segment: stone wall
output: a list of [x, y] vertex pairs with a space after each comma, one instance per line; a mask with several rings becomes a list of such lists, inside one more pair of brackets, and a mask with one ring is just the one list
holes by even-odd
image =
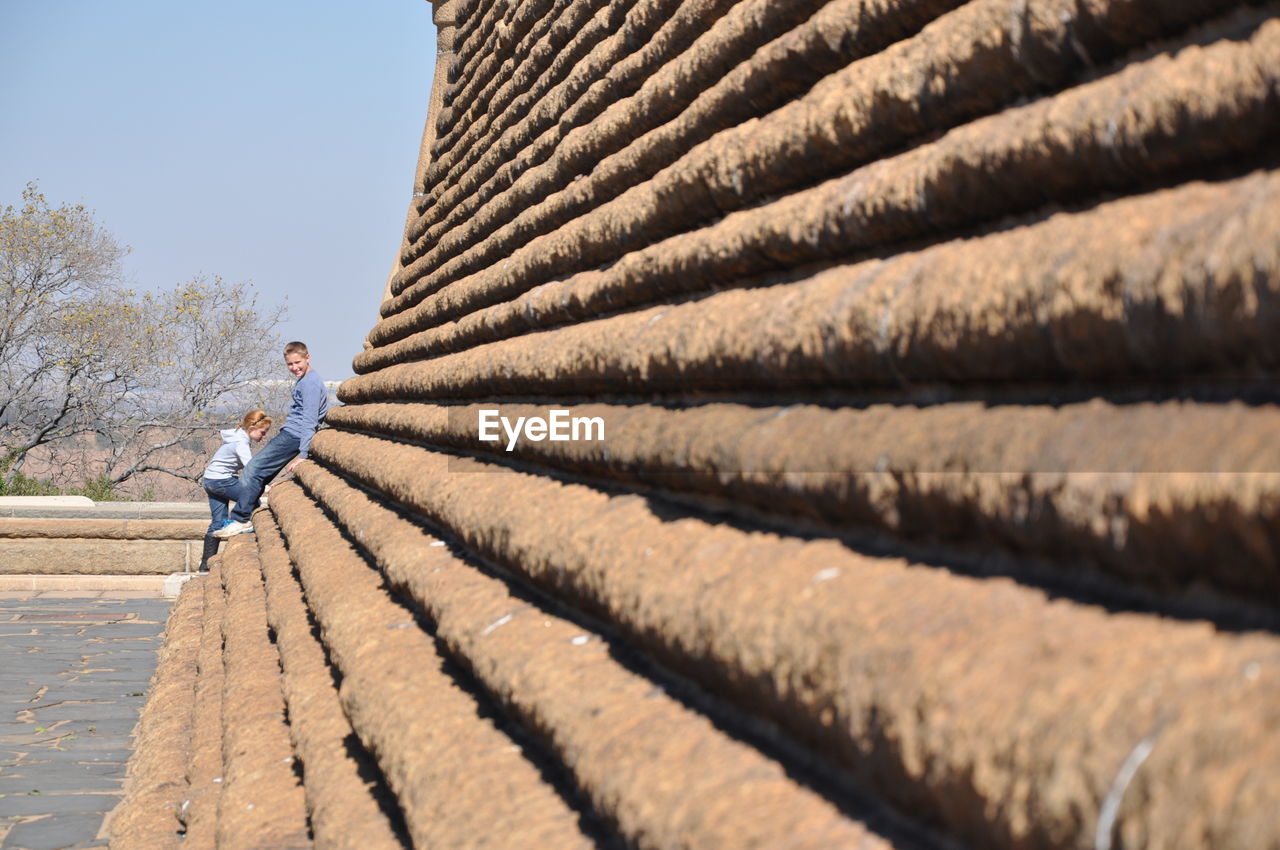
[[0, 500], [0, 581], [13, 590], [17, 577], [157, 575], [195, 571], [200, 563], [203, 537], [208, 527], [208, 508], [197, 504], [144, 502], [95, 503], [84, 497], [6, 497]]
[[[211, 755], [179, 772], [142, 765], [130, 799], [167, 789], [156, 840], [237, 843], [251, 823], [278, 846], [705, 847], [1261, 848], [1280, 845], [1280, 409], [1280, 144], [1280, 5], [1219, 0], [455, 0], [437, 5], [442, 55], [402, 250], [365, 348], [307, 462], [204, 581], [189, 583], [179, 651], [202, 659], [172, 714], [172, 745]], [[553, 408], [604, 422], [603, 440], [481, 440], [482, 411], [547, 418]]]

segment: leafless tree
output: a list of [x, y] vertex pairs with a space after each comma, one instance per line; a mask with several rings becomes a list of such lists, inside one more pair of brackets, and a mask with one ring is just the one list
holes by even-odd
[[0, 473], [8, 481], [38, 449], [62, 484], [94, 478], [117, 486], [148, 470], [191, 478], [195, 459], [171, 450], [214, 427], [223, 427], [236, 409], [275, 402], [264, 396], [265, 379], [278, 373], [280, 341], [274, 330], [283, 316], [283, 305], [262, 309], [251, 285], [201, 277], [164, 291], [137, 294], [121, 285], [121, 263], [126, 252], [83, 206], [51, 207], [33, 183], [24, 190], [22, 206], [0, 209], [0, 377], [8, 391], [0, 399]]

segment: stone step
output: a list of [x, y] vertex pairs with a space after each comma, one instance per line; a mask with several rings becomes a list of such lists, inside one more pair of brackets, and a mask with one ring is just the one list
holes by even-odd
[[334, 670], [314, 628], [314, 622], [276, 523], [269, 515], [259, 513], [255, 520], [259, 557], [266, 585], [267, 617], [279, 649], [291, 737], [306, 780], [307, 808], [315, 841], [324, 847], [378, 850], [403, 847], [408, 843], [402, 816], [374, 758], [366, 750], [351, 743], [355, 735], [334, 685], [340, 674]]
[[0, 592], [11, 594], [24, 593], [96, 594], [128, 594], [132, 596], [151, 596], [176, 598], [186, 581], [196, 577], [196, 573], [184, 572], [165, 575], [129, 575], [89, 573], [67, 575], [53, 574], [0, 574]]
[[1222, 183], [1194, 183], [1039, 220], [981, 237], [948, 242], [888, 258], [837, 266], [774, 285], [724, 291], [679, 304], [658, 306], [594, 320], [591, 315], [625, 291], [660, 296], [666, 268], [676, 271], [684, 263], [675, 247], [653, 252], [652, 261], [620, 264], [536, 290], [508, 304], [405, 340], [406, 349], [366, 359], [377, 369], [344, 382], [338, 395], [346, 403], [407, 399], [668, 394], [890, 391], [920, 386], [963, 392], [1022, 383], [1043, 396], [1045, 383], [1137, 384], [1183, 374], [1208, 380], [1273, 375], [1279, 363], [1276, 279], [1254, 271], [1280, 263], [1280, 172], [1266, 171]]
[[[861, 88], [874, 74], [851, 68], [840, 89], [831, 78], [804, 99], [708, 141], [647, 182], [519, 249], [494, 239], [492, 264], [465, 277], [446, 267], [419, 278], [415, 264], [403, 268], [397, 296], [383, 305], [384, 318], [368, 335], [376, 346], [515, 296], [539, 284], [615, 262], [633, 251], [632, 262], [678, 259], [686, 287], [696, 280], [704, 288], [877, 248], [1036, 209], [1050, 203], [1071, 204], [1159, 180], [1162, 175], [1263, 152], [1273, 120], [1267, 94], [1278, 27], [1263, 23], [1250, 39], [1228, 39], [1131, 64], [1116, 73], [958, 127], [934, 141], [870, 163], [916, 135], [945, 128], [910, 119], [891, 86], [921, 60], [884, 51], [872, 60], [899, 63], [884, 70], [886, 92]], [[968, 21], [981, 4], [969, 4], [951, 14], [963, 20], [949, 39], [973, 52], [963, 58], [980, 72], [971, 85], [999, 97], [1018, 76], [1035, 81], [1018, 51], [1008, 56], [999, 87], [984, 73], [995, 49], [974, 49], [972, 39], [987, 36], [1006, 46], [1020, 39], [1002, 31], [1019, 20], [1006, 0], [988, 10], [986, 20]], [[1069, 58], [1073, 2], [1062, 1], [1064, 21], [1042, 34], [1050, 44], [1035, 47], [1051, 55], [1055, 41]], [[1126, 39], [1121, 31], [1133, 21], [1125, 2], [1112, 2], [1121, 32], [1108, 33], [1119, 44], [1139, 45], [1151, 33], [1144, 22]], [[776, 200], [722, 219], [724, 213], [777, 196]], [[924, 120], [934, 115], [923, 99], [914, 105]], [[878, 105], [887, 116], [859, 114]], [[661, 243], [688, 230], [681, 243]], [[971, 192], [975, 180], [990, 191]], [[949, 67], [946, 77], [965, 79]], [[721, 218], [703, 232], [694, 229]], [[966, 104], [963, 96], [943, 101]]]
[[[443, 170], [448, 179], [435, 189], [436, 199], [408, 229], [409, 244], [401, 257], [404, 265], [429, 255], [421, 270], [427, 274], [519, 216], [527, 238], [574, 217], [601, 199], [602, 183], [614, 194], [648, 178], [690, 148], [721, 130], [780, 106], [838, 67], [918, 29], [952, 0], [924, 0], [858, 15], [850, 1], [789, 3], [754, 0], [737, 4], [676, 58], [657, 69], [632, 96], [609, 102], [632, 87], [625, 85], [639, 62], [619, 62], [604, 70], [606, 85], [587, 86], [590, 75], [580, 68], [567, 80], [583, 90], [557, 123], [545, 120], [526, 128], [523, 121], [500, 137], [472, 147], [455, 168]], [[625, 50], [631, 38], [625, 27], [607, 41], [608, 52], [595, 50], [590, 60], [604, 64]], [[552, 91], [537, 108], [546, 115], [571, 95]], [[575, 199], [542, 206], [546, 198], [571, 186]], [[643, 135], [645, 155], [615, 156]], [[598, 180], [596, 167], [626, 169], [625, 177]], [[530, 220], [521, 213], [536, 206], [540, 223], [532, 232]], [[670, 120], [691, 106], [698, 112], [696, 120]], [[631, 16], [644, 19], [648, 10], [644, 2], [633, 8]], [[786, 62], [786, 74], [769, 74], [770, 65]], [[528, 139], [538, 127], [546, 128], [531, 144]], [[823, 11], [812, 20], [804, 21], [820, 5]], [[847, 32], [848, 37], [833, 37], [833, 32]]]
[[1080, 404], [987, 406], [979, 403], [834, 409], [812, 405], [764, 406], [712, 403], [689, 407], [589, 404], [560, 408], [568, 416], [599, 419], [604, 439], [520, 440], [510, 451], [506, 434], [496, 443], [479, 440], [481, 412], [496, 410], [513, 422], [520, 416], [550, 420], [552, 405], [371, 403], [335, 408], [329, 422], [339, 428], [483, 455], [493, 463], [530, 463], [606, 486], [618, 486], [771, 525], [783, 530], [854, 536], [874, 530], [882, 547], [905, 537], [953, 561], [976, 549], [977, 566], [1032, 580], [1047, 562], [1059, 584], [1084, 590], [1104, 575], [1121, 584], [1109, 600], [1120, 605], [1124, 587], [1140, 588], [1208, 610], [1210, 588], [1235, 601], [1226, 608], [1262, 606], [1280, 614], [1280, 448], [1271, 437], [1280, 431], [1280, 412], [1268, 407], [1182, 402], [1115, 404], [1094, 401]]
[[[473, 675], [484, 691], [551, 753], [603, 820], [614, 825], [630, 845], [765, 848], [779, 847], [886, 846], [863, 824], [789, 778], [781, 765], [719, 731], [708, 720], [664, 692], [662, 685], [621, 664], [616, 651], [601, 635], [514, 591], [386, 509], [349, 492], [340, 509], [342, 520], [366, 531], [365, 540], [392, 588], [417, 601], [451, 657]], [[333, 559], [339, 535], [317, 507], [292, 488], [277, 495], [276, 504], [283, 526], [303, 528], [299, 556]], [[479, 800], [467, 799], [462, 805], [476, 818], [484, 810]], [[748, 821], [728, 816], [738, 810], [754, 813]], [[341, 586], [349, 586], [351, 574], [342, 570]], [[393, 553], [423, 552], [407, 560]], [[327, 575], [341, 574], [331, 565]]]
[[56, 519], [73, 520], [205, 520], [207, 526], [209, 513], [207, 503], [163, 502], [95, 502], [85, 497], [58, 497], [0, 497], [0, 518]]
[[183, 826], [180, 817], [187, 790], [185, 772], [192, 744], [198, 657], [205, 614], [204, 599], [200, 583], [193, 583], [177, 598], [171, 611], [151, 688], [139, 721], [125, 787], [126, 795], [111, 816], [112, 846], [141, 850], [166, 850], [180, 846]]
[[[1207, 830], [1225, 845], [1245, 846], [1274, 826], [1264, 809], [1247, 802], [1265, 798], [1280, 778], [1262, 766], [1280, 757], [1280, 742], [1262, 731], [1279, 721], [1276, 685], [1259, 673], [1280, 663], [1280, 644], [1268, 635], [1218, 633], [1201, 623], [1109, 614], [1000, 579], [974, 579], [931, 564], [862, 555], [837, 543], [754, 532], [671, 509], [632, 494], [605, 491], [370, 437], [329, 431], [317, 437], [312, 456], [357, 484], [419, 516], [478, 558], [498, 565], [569, 606], [610, 625], [626, 643], [746, 712], [777, 725], [863, 789], [948, 834], [984, 846], [1046, 841], [1097, 820], [1118, 768], [1135, 748], [1159, 742], [1125, 800], [1119, 828], [1142, 844], [1172, 843], [1188, 830]], [[298, 479], [336, 514], [345, 484], [318, 465], [304, 465]], [[1242, 805], [1225, 812], [1205, 795], [1221, 782]], [[1060, 756], [1067, 740], [1075, 750], [1067, 763]], [[349, 533], [360, 534], [361, 523], [347, 519]]]

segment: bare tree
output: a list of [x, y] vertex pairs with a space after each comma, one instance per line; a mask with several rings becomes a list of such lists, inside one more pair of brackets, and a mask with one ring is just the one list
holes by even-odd
[[204, 457], [178, 454], [170, 450], [236, 419], [247, 408], [279, 409], [280, 400], [267, 376], [279, 374], [282, 344], [274, 329], [283, 318], [284, 306], [260, 309], [255, 291], [246, 283], [229, 284], [216, 276], [210, 281], [201, 277], [158, 295], [144, 295], [136, 312], [145, 335], [137, 375], [137, 387], [119, 399], [111, 416], [103, 418], [93, 431], [110, 452], [90, 471], [118, 485], [143, 472], [154, 471], [189, 478], [199, 473]]
[[126, 252], [83, 206], [51, 207], [34, 184], [26, 186], [22, 206], [0, 209], [0, 378], [8, 391], [0, 398], [0, 475], [8, 481], [38, 449], [62, 484], [92, 478], [118, 485], [150, 470], [190, 478], [197, 459], [171, 450], [230, 418], [233, 409], [272, 401], [264, 396], [265, 379], [278, 371], [280, 341], [274, 330], [283, 316], [283, 306], [261, 309], [252, 285], [198, 277], [171, 290], [139, 295], [121, 285], [121, 261]]
[[6, 206], [0, 213], [0, 378], [8, 391], [0, 399], [0, 431], [5, 452], [1, 464], [6, 475], [20, 466], [30, 449], [79, 433], [88, 425], [94, 400], [123, 390], [120, 378], [95, 343], [101, 316], [92, 305], [118, 284], [124, 250], [83, 206], [64, 205], [52, 209], [33, 183], [24, 188], [22, 207]]

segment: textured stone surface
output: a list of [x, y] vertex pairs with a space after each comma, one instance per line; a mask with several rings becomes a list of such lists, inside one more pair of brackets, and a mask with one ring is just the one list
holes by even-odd
[[[157, 657], [168, 652], [167, 671], [182, 675], [184, 656], [182, 619], [175, 619], [166, 650], [162, 648], [165, 621], [172, 604], [150, 593], [149, 598], [33, 593], [0, 594], [0, 770], [0, 848], [13, 849], [106, 846], [105, 832], [126, 781], [126, 760], [148, 682], [157, 671]], [[153, 760], [148, 776], [133, 776], [154, 792], [145, 811], [135, 811], [132, 826], [140, 847], [168, 846], [177, 838], [172, 789], [166, 786], [166, 770]], [[178, 708], [177, 722], [183, 722], [180, 701], [165, 700], [168, 709]], [[168, 832], [169, 842], [154, 842]]]
[[1276, 841], [1274, 820], [1261, 804], [1280, 781], [1266, 766], [1280, 756], [1280, 740], [1263, 731], [1274, 725], [1280, 644], [1268, 636], [1227, 637], [1203, 625], [1107, 614], [1089, 607], [1053, 601], [1004, 580], [976, 580], [893, 558], [868, 558], [836, 544], [741, 531], [691, 516], [672, 516], [643, 499], [476, 465], [473, 473], [442, 455], [367, 437], [326, 432], [315, 441], [315, 454], [458, 536], [459, 543], [623, 629], [629, 639], [747, 708], [781, 724], [879, 794], [968, 841], [1057, 846], [1095, 820], [1120, 764], [1144, 739], [1160, 740], [1120, 813], [1120, 828], [1139, 846], [1176, 846], [1188, 830], [1211, 836], [1213, 846], [1252, 846]]
[[83, 497], [0, 497], [0, 517], [91, 520], [113, 519], [126, 520], [196, 520], [205, 519], [207, 525], [208, 511], [207, 503], [154, 502], [107, 502], [95, 503]]
[[[630, 844], [649, 846], [824, 847], [883, 847], [861, 823], [843, 817], [835, 807], [789, 780], [780, 766], [716, 730], [706, 719], [682, 706], [657, 684], [622, 667], [608, 641], [547, 609], [513, 595], [502, 581], [484, 574], [417, 529], [320, 473], [307, 479], [327, 495], [324, 503], [348, 524], [362, 527], [393, 587], [417, 599], [435, 624], [436, 634], [457, 658], [464, 658], [479, 682], [542, 738], [571, 771], [597, 810], [613, 821]], [[294, 515], [317, 514], [290, 495], [280, 509]], [[730, 816], [736, 810], [753, 812], [749, 821]], [[429, 552], [428, 558], [404, 556], [415, 550]]]
[[[539, 768], [495, 722], [492, 712], [450, 676], [430, 634], [417, 627], [414, 613], [388, 595], [381, 580], [323, 517], [295, 511], [282, 518], [282, 531], [296, 556], [301, 582], [332, 657], [343, 675], [340, 696], [352, 725], [367, 748], [378, 755], [383, 774], [396, 795], [414, 846], [585, 847], [591, 842], [580, 830], [577, 814], [542, 777]], [[291, 499], [288, 488], [276, 498]]]
[[40, 594], [45, 592], [74, 591], [89, 596], [96, 594], [105, 594], [119, 598], [129, 598], [120, 594], [133, 595], [137, 598], [166, 596], [174, 599], [181, 589], [181, 584], [194, 574], [180, 573], [167, 576], [151, 575], [57, 575], [0, 574], [0, 593]]
[[[13, 574], [165, 574], [189, 570], [199, 559], [199, 541], [166, 540], [101, 539], [73, 537], [0, 538], [0, 573]], [[191, 560], [194, 548], [195, 561]]]
[[138, 724], [140, 732], [134, 743], [137, 756], [131, 759], [125, 800], [113, 817], [111, 826], [112, 846], [139, 850], [175, 848], [182, 844], [182, 825], [178, 813], [187, 792], [186, 763], [191, 741], [196, 667], [204, 610], [203, 591], [198, 584], [189, 584], [176, 600], [166, 628], [153, 686]]
[[[289, 824], [280, 840], [329, 846], [562, 847], [867, 847], [1044, 850], [1280, 847], [1273, 801], [1280, 796], [1280, 412], [1280, 159], [1280, 3], [1209, 0], [455, 0], [435, 6], [442, 50], [404, 235], [372, 329], [309, 460], [213, 569], [197, 663], [185, 844], [244, 841], [262, 816], [241, 806], [249, 787]], [[480, 410], [529, 421], [556, 408], [603, 422], [601, 440], [480, 442]]]
[[[415, 269], [425, 274], [519, 215], [523, 238], [547, 231], [605, 199], [651, 176], [693, 145], [731, 124], [756, 116], [800, 92], [855, 53], [868, 52], [921, 24], [945, 4], [934, 2], [882, 4], [868, 8], [862, 1], [829, 3], [815, 20], [789, 31], [784, 24], [800, 22], [820, 4], [752, 1], [735, 5], [683, 53], [646, 80], [632, 97], [617, 97], [625, 90], [613, 78], [634, 72], [627, 62], [615, 65], [570, 108], [565, 118], [536, 140], [537, 149], [554, 147], [554, 152], [538, 165], [530, 167], [537, 154], [503, 162], [504, 147], [487, 149], [484, 159], [503, 163], [494, 178], [478, 186], [478, 179], [458, 183], [448, 194], [464, 199], [450, 208], [443, 197], [408, 232], [414, 240], [402, 256], [406, 264], [431, 251]], [[547, 196], [569, 186], [573, 194], [542, 205]], [[501, 250], [507, 239], [485, 240], [489, 255]], [[766, 69], [790, 58], [785, 75], [769, 74]], [[751, 57], [765, 40], [784, 30], [788, 34]], [[572, 79], [591, 79], [588, 68], [578, 68]], [[680, 121], [671, 121], [696, 100], [698, 105]], [[848, 28], [848, 38], [832, 37], [832, 28]], [[543, 106], [552, 107], [558, 95], [553, 91]], [[624, 146], [636, 153], [614, 157]], [[711, 92], [708, 84], [724, 77]], [[599, 104], [612, 103], [600, 114]], [[625, 45], [627, 32], [617, 39]], [[575, 127], [560, 138], [566, 126]], [[519, 143], [516, 135], [507, 149]], [[601, 60], [612, 59], [612, 49]]]
[[749, 520], [769, 516], [779, 525], [805, 520], [832, 532], [864, 526], [921, 540], [983, 545], [1023, 555], [1036, 553], [1085, 582], [1094, 566], [1113, 573], [1121, 581], [1180, 595], [1189, 602], [1208, 588], [1280, 611], [1280, 443], [1280, 414], [1274, 408], [1181, 403], [1109, 405], [1097, 401], [1061, 407], [952, 404], [921, 409], [883, 405], [863, 410], [709, 404], [686, 409], [641, 405], [576, 405], [560, 410], [601, 421], [602, 440], [520, 441], [512, 448], [478, 439], [481, 411], [498, 409], [504, 417], [550, 417], [552, 407], [514, 404], [450, 406], [371, 404], [334, 409], [331, 425], [550, 466], [604, 483], [620, 482], [670, 497], [702, 497]]
[[222, 622], [225, 611], [225, 597], [222, 586], [222, 555], [211, 559], [209, 575], [200, 581], [204, 604], [204, 614], [197, 660], [197, 677], [194, 687], [193, 729], [187, 771], [188, 795], [180, 810], [185, 829], [184, 848], [214, 848], [219, 796], [223, 786], [222, 742], [224, 677]]
[[[1274, 120], [1265, 104], [1274, 71], [1275, 26], [1264, 27], [1253, 44], [1219, 43], [1203, 55], [1198, 48], [1132, 65], [1119, 73], [959, 129], [939, 144], [923, 145], [901, 158], [894, 156], [747, 219], [736, 240], [757, 240], [703, 257], [768, 263], [761, 271], [921, 235], [924, 228], [973, 222], [976, 215], [993, 218], [1053, 200], [1071, 201], [1085, 192], [1133, 184], [1143, 170], [1176, 167], [1178, 157], [1199, 161], [1257, 150]], [[892, 49], [873, 58], [888, 67], [878, 72], [852, 66], [845, 75], [817, 86], [805, 100], [704, 143], [660, 175], [541, 240], [535, 240], [498, 267], [466, 283], [465, 294], [491, 304], [561, 275], [617, 259], [622, 253], [692, 225], [794, 186], [799, 174], [831, 175], [893, 149], [893, 143], [925, 130], [926, 102], [901, 89], [919, 78], [908, 70], [939, 51], [932, 37], [965, 51], [957, 65], [974, 67], [974, 77], [941, 67], [933, 74], [967, 82], [974, 90], [947, 99], [939, 108], [965, 108], [973, 96], [1001, 97], [1007, 90], [986, 73], [1035, 75], [1013, 54], [1002, 67], [992, 67], [990, 51], [975, 49], [975, 33], [1007, 48], [1013, 39], [1000, 29], [1019, 24], [1004, 3], [968, 5], [938, 22], [957, 20], [953, 27], [926, 28], [916, 57]], [[383, 308], [384, 315], [400, 314], [456, 279], [448, 266], [419, 281], [411, 264], [401, 275], [412, 284]], [[450, 319], [460, 308], [430, 309], [436, 298], [427, 307], [383, 322], [370, 333], [375, 344], [395, 340], [411, 320], [438, 313]], [[1070, 56], [1070, 14], [1038, 34]], [[802, 220], [825, 209], [831, 233], [815, 233]], [[974, 178], [996, 181], [1001, 191], [972, 192]], [[845, 209], [849, 197], [866, 199], [862, 208]], [[936, 216], [949, 206], [956, 211], [948, 223]], [[912, 218], [925, 210], [932, 214], [923, 222]], [[750, 235], [756, 223], [764, 227], [759, 237]]]
[[311, 626], [305, 601], [277, 528], [269, 515], [261, 512], [254, 517], [267, 596], [267, 617], [279, 648], [291, 739], [305, 770], [307, 806], [316, 843], [324, 847], [376, 850], [404, 847], [403, 827], [391, 793], [380, 780], [376, 763], [366, 751], [350, 742], [354, 735], [334, 687], [335, 675]]
[[[423, 230], [431, 221], [459, 208], [465, 210], [464, 199], [483, 200], [511, 184], [527, 169], [546, 159], [575, 127], [586, 127], [615, 99], [631, 94], [647, 77], [701, 33], [707, 18], [721, 14], [732, 4], [721, 0], [701, 0], [695, 3], [682, 3], [677, 0], [640, 0], [634, 3], [603, 4], [585, 26], [579, 23], [580, 16], [595, 9], [596, 3], [572, 3], [560, 30], [572, 35], [572, 42], [554, 53], [543, 70], [536, 55], [521, 65], [529, 90], [517, 105], [502, 114], [508, 118], [529, 112], [527, 119], [506, 128], [499, 138], [464, 148], [464, 159], [455, 163], [451, 157], [441, 157], [428, 168], [426, 184], [437, 186], [426, 197], [435, 201], [407, 231], [411, 243], [421, 242]], [[444, 179], [457, 182], [456, 188], [437, 184]]]
[[[1111, 379], [1203, 373], [1246, 377], [1255, 366], [1273, 370], [1279, 357], [1280, 315], [1275, 309], [1280, 283], [1280, 175], [1268, 172], [1225, 183], [1192, 185], [1115, 202], [1080, 213], [1064, 213], [982, 237], [834, 268], [799, 281], [719, 293], [695, 301], [638, 311], [484, 345], [475, 344], [548, 313], [548, 323], [604, 302], [642, 277], [621, 263], [605, 272], [531, 294], [496, 316], [496, 335], [481, 322], [437, 329], [426, 344], [456, 336], [471, 347], [456, 354], [392, 365], [343, 383], [339, 397], [352, 403], [394, 398], [471, 398], [487, 396], [752, 390], [783, 391], [804, 386], [861, 388], [936, 383]], [[681, 258], [655, 251], [655, 261], [680, 268]], [[371, 352], [361, 361], [377, 364], [383, 359]]]
[[80, 519], [14, 518], [0, 520], [0, 539], [19, 538], [73, 538], [163, 540], [189, 540], [202, 538], [209, 524], [204, 520], [142, 519]]
[[279, 654], [268, 633], [262, 577], [253, 540], [243, 536], [231, 542], [222, 557], [221, 579], [227, 595], [222, 623], [225, 673], [222, 707], [223, 730], [222, 734], [223, 780], [218, 800], [217, 845], [230, 847], [263, 846], [286, 848], [311, 846], [302, 785], [294, 766], [295, 759], [286, 724], [284, 699], [281, 691]]

